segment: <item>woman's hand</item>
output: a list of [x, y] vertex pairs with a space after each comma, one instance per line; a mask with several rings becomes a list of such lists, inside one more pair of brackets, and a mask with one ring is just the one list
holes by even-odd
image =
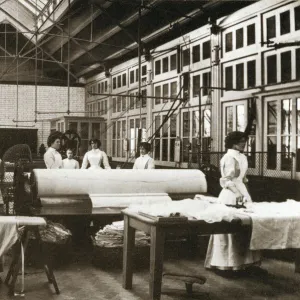
[[245, 197], [238, 191], [235, 192], [236, 198], [236, 204], [239, 205], [243, 205]]

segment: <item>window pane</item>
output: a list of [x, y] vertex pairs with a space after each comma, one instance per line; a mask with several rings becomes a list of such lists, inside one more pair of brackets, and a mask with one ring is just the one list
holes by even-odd
[[193, 47], [192, 50], [192, 62], [195, 63], [200, 61], [200, 45], [197, 45]]
[[272, 55], [267, 57], [267, 82], [268, 84], [272, 84], [277, 82], [277, 64], [276, 55]]
[[247, 28], [247, 45], [250, 45], [255, 44], [255, 24], [250, 24], [252, 25], [248, 25]]
[[[168, 84], [164, 84], [163, 87], [163, 97], [164, 97], [168, 98], [169, 96], [169, 85]], [[164, 104], [165, 102], [169, 102], [168, 101], [167, 99], [163, 99]]]
[[296, 49], [296, 79], [299, 80], [300, 78], [300, 48]]
[[121, 121], [117, 121], [116, 124], [117, 122], [116, 136], [117, 139], [120, 139], [121, 135]]
[[225, 36], [225, 52], [229, 52], [232, 51], [232, 32], [228, 33]]
[[135, 72], [136, 76], [136, 80], [134, 81], [138, 82], [139, 80], [139, 69], [136, 69]]
[[225, 86], [227, 90], [231, 90], [233, 87], [233, 68], [231, 65], [230, 67], [226, 67], [225, 70]]
[[294, 16], [295, 22], [295, 30], [300, 30], [300, 6], [298, 6], [294, 8], [294, 12], [295, 18]]
[[126, 73], [125, 73], [123, 74], [122, 75], [122, 86], [126, 86], [127, 82], [126, 84]]
[[[175, 82], [171, 82], [171, 93], [170, 97], [175, 99], [177, 96], [177, 81], [173, 81]], [[173, 101], [175, 100], [170, 100]]]
[[145, 89], [141, 91], [142, 95], [142, 107], [146, 107], [147, 103], [147, 90]]
[[168, 67], [169, 69], [168, 63], [169, 65], [168, 57], [164, 57], [166, 58], [163, 58], [162, 63], [163, 61], [163, 73], [168, 72]]
[[202, 133], [203, 137], [210, 137], [211, 135], [211, 110], [209, 109], [205, 109], [203, 112], [203, 131]]
[[124, 95], [122, 98], [122, 111], [126, 111], [126, 98]]
[[290, 99], [286, 99], [281, 101], [281, 134], [288, 135], [290, 135], [292, 132], [292, 100]]
[[276, 35], [276, 31], [275, 16], [273, 16], [267, 19], [267, 39], [270, 39], [275, 37]]
[[155, 100], [155, 104], [157, 105], [161, 103], [161, 98], [160, 100], [161, 94], [161, 86], [155, 86], [155, 97], [157, 97]]
[[173, 139], [170, 139], [170, 162], [174, 162], [175, 145], [175, 138], [171, 138]]
[[162, 161], [168, 161], [168, 139], [162, 139]]
[[208, 88], [205, 88], [211, 86], [211, 72], [205, 72], [207, 73], [203, 73], [202, 78], [203, 82], [202, 80], [202, 95], [208, 95]]
[[130, 84], [133, 84], [134, 82], [134, 71], [132, 71], [134, 70], [130, 71]]
[[105, 84], [104, 89], [105, 87], [105, 92], [107, 92], [108, 86], [107, 80], [106, 82], [105, 80]]
[[276, 169], [277, 161], [277, 150], [276, 137], [272, 136], [270, 137], [268, 137], [267, 142], [268, 146], [267, 147], [267, 168], [270, 169]]
[[190, 63], [190, 50], [188, 49], [186, 49], [182, 51], [182, 65], [185, 66], [189, 65]]
[[300, 98], [297, 98], [297, 110], [296, 114], [297, 122], [297, 127], [296, 131], [299, 136], [300, 134]]
[[197, 76], [193, 76], [193, 97], [198, 97], [200, 88], [200, 75], [195, 75]]
[[185, 137], [189, 137], [190, 133], [190, 127], [189, 112], [184, 112], [183, 115], [183, 136]]
[[286, 136], [281, 138], [281, 170], [287, 171], [291, 171], [292, 165], [291, 145], [291, 136]]
[[131, 98], [130, 96], [129, 100], [130, 98], [130, 109], [134, 109], [134, 106], [136, 98], [134, 96], [133, 98], [134, 94], [132, 93], [130, 93]]
[[210, 41], [207, 41], [203, 43], [203, 50], [202, 48], [203, 56], [203, 60], [206, 59], [207, 59], [211, 57], [211, 48]]
[[286, 11], [280, 14], [280, 33], [281, 35], [286, 34], [290, 32], [290, 11]]
[[237, 123], [236, 128], [237, 126], [237, 131], [242, 131], [242, 133], [245, 129], [245, 106], [243, 105], [237, 105], [236, 110]]
[[175, 70], [177, 66], [177, 62], [176, 61], [177, 56], [178, 55], [174, 54], [170, 56], [170, 70]]
[[120, 112], [121, 110], [121, 98], [119, 95], [117, 98], [117, 112]]
[[160, 116], [155, 116], [155, 129], [156, 135], [154, 136], [159, 137], [160, 137], [161, 128], [158, 132], [156, 132], [160, 125]]
[[161, 62], [162, 61], [158, 60], [156, 61], [155, 62], [155, 75], [159, 75], [161, 72]]
[[290, 81], [291, 79], [291, 51], [289, 51], [281, 53], [281, 82]]
[[[169, 136], [168, 129], [169, 125], [168, 127], [168, 121], [165, 123], [164, 124], [162, 128], [162, 137], [167, 137]], [[166, 115], [162, 115], [162, 120], [164, 120]]]
[[247, 64], [247, 72], [248, 84], [248, 88], [255, 87], [256, 85], [256, 61], [254, 60], [252, 61], [248, 61]]
[[170, 122], [170, 136], [172, 137], [176, 137], [176, 125], [177, 117], [173, 115], [172, 117], [171, 115]]
[[236, 67], [236, 88], [239, 89], [243, 89], [244, 87], [244, 65], [242, 62], [241, 64], [237, 64]]
[[75, 122], [69, 122], [69, 130], [71, 130], [77, 132], [77, 124], [79, 123]]
[[199, 111], [193, 111], [192, 120], [192, 137], [198, 137], [199, 135], [199, 122], [200, 124], [199, 116]]
[[268, 117], [267, 134], [276, 134], [277, 132], [277, 105], [276, 101], [270, 101], [272, 102], [268, 102], [268, 113], [267, 111]]
[[116, 89], [116, 77], [114, 77], [113, 80], [113, 89]]
[[113, 98], [113, 113], [117, 112], [116, 111], [116, 106], [117, 108], [116, 102], [116, 98]]
[[148, 75], [147, 74], [147, 65], [143, 65], [145, 66], [142, 66], [142, 76]]
[[243, 28], [239, 28], [241, 29], [236, 30], [236, 49], [242, 48], [244, 45], [243, 30]]
[[121, 81], [121, 75], [119, 75], [117, 79], [119, 80], [117, 80], [118, 84], [118, 88], [120, 88], [122, 84]]
[[226, 112], [226, 131], [225, 133], [226, 135], [233, 131], [233, 108], [231, 105], [230, 107], [226, 107], [225, 114]]

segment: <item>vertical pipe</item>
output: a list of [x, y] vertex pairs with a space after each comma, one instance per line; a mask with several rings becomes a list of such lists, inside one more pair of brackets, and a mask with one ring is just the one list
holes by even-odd
[[138, 27], [138, 99], [140, 106], [140, 130], [142, 127], [142, 122], [141, 117], [142, 113], [142, 109], [141, 88], [141, 58], [142, 52], [141, 33], [141, 6], [144, 3], [140, 3], [142, 4], [139, 7]]
[[[37, 103], [37, 76], [38, 60], [37, 58], [38, 54], [38, 47], [37, 43], [38, 43], [37, 39], [38, 29], [36, 29], [35, 40], [36, 43], [35, 48], [35, 118], [34, 122], [37, 123], [37, 108], [38, 110]], [[37, 27], [37, 24], [36, 25]]]
[[[18, 31], [16, 27], [16, 52], [17, 60], [16, 65], [17, 63], [16, 69], [17, 67], [16, 74], [17, 72], [16, 81], [17, 81], [16, 90], [17, 95], [16, 96], [16, 127], [18, 127], [18, 122], [19, 104], [19, 73], [18, 75], [19, 69], [19, 64], [18, 47]], [[18, 16], [18, 13], [17, 14]]]
[[68, 102], [68, 106], [67, 113], [69, 116], [70, 112], [70, 0], [68, 0], [68, 57], [67, 74], [67, 82], [68, 88], [67, 86]]

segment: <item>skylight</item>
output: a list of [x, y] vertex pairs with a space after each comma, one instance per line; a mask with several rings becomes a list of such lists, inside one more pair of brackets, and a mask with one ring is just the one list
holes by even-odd
[[34, 14], [37, 16], [41, 14], [41, 13], [45, 8], [48, 3], [56, 2], [57, 1], [47, 0], [19, 0], [19, 2], [32, 12]]

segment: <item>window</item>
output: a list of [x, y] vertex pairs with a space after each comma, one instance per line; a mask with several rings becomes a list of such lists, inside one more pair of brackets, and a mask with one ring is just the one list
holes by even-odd
[[190, 144], [190, 113], [188, 112], [183, 112], [182, 115], [182, 134], [183, 160], [184, 162], [188, 162], [189, 157], [188, 146], [189, 142]]
[[231, 65], [230, 67], [226, 67], [225, 70], [225, 86], [227, 90], [231, 90], [233, 87], [233, 68]]
[[129, 96], [130, 94], [130, 99], [129, 97], [130, 101], [129, 99], [130, 103], [130, 109], [134, 109], [135, 100], [134, 93], [130, 93]]
[[107, 92], [108, 86], [108, 82], [106, 80], [105, 82], [105, 92]]
[[122, 86], [126, 86], [127, 82], [126, 84], [126, 73], [125, 73], [123, 74], [122, 75]]
[[205, 41], [207, 42], [204, 42], [202, 47], [203, 47], [202, 51], [203, 55], [203, 60], [206, 59], [210, 58], [211, 56], [211, 46], [210, 41]]
[[155, 98], [156, 96], [155, 101], [155, 105], [161, 104], [161, 97], [160, 99], [161, 95], [161, 86], [159, 85], [160, 86], [155, 86]]
[[104, 103], [104, 114], [107, 114], [107, 100], [105, 100]]
[[296, 49], [296, 79], [299, 80], [300, 78], [300, 48]]
[[[171, 98], [175, 99], [177, 96], [177, 81], [173, 81], [175, 82], [171, 82]], [[170, 100], [173, 101], [175, 100]]]
[[276, 37], [276, 21], [275, 16], [271, 16], [273, 17], [267, 18], [266, 22], [267, 20], [267, 40], [271, 39], [272, 38]]
[[119, 89], [122, 85], [121, 79], [121, 75], [120, 74], [117, 78], [117, 85]]
[[97, 111], [98, 111], [97, 115], [99, 116], [103, 114], [102, 113], [101, 104], [103, 103], [99, 102], [98, 101], [97, 107]]
[[136, 78], [136, 82], [140, 81], [139, 80], [139, 69], [137, 69], [135, 70]]
[[147, 90], [145, 89], [141, 91], [142, 97], [142, 107], [146, 107], [147, 103]]
[[164, 73], [169, 71], [168, 68], [169, 68], [168, 63], [169, 65], [169, 61], [168, 57], [164, 57], [166, 58], [163, 58], [162, 62], [163, 66], [163, 68], [162, 72]]
[[147, 74], [147, 65], [143, 65], [145, 66], [142, 66], [142, 76], [146, 76]]
[[203, 73], [202, 78], [202, 87], [203, 85], [202, 91], [202, 95], [204, 96], [208, 95], [208, 88], [205, 87], [209, 87], [211, 84], [211, 72], [205, 72], [207, 73]]
[[300, 30], [300, 6], [298, 6], [294, 8], [294, 16], [295, 26], [295, 30]]
[[158, 60], [156, 61], [155, 62], [155, 75], [157, 75], [161, 74], [161, 62], [162, 61]]
[[235, 131], [243, 131], [245, 130], [247, 117], [246, 113], [247, 105], [247, 101], [235, 101], [237, 102], [225, 103], [223, 105], [223, 116], [225, 121], [224, 132], [223, 132], [225, 136], [229, 134], [230, 132]]
[[182, 66], [186, 66], [190, 64], [190, 49], [184, 49], [186, 50], [182, 50]]
[[256, 61], [254, 60], [247, 62], [247, 72], [248, 88], [255, 87], [256, 85]]
[[196, 75], [194, 76], [193, 77], [193, 97], [198, 97], [199, 92], [200, 88], [200, 75]]
[[97, 88], [98, 86], [97, 92], [100, 93], [101, 93], [100, 83], [98, 83]]
[[232, 51], [232, 32], [228, 33], [225, 36], [225, 52], [229, 52]]
[[244, 28], [239, 28], [241, 29], [236, 30], [236, 49], [242, 48], [244, 45], [243, 29]]
[[276, 55], [272, 55], [267, 57], [267, 84], [272, 84], [277, 83], [277, 62]]
[[200, 61], [200, 45], [195, 45], [197, 46], [193, 46], [192, 51], [192, 62], [195, 63]]
[[116, 121], [113, 126], [113, 137], [112, 141], [113, 149], [113, 156], [116, 157], [125, 157], [126, 153], [123, 149], [123, 146], [122, 141], [126, 136], [126, 131], [127, 133], [126, 126], [126, 120], [122, 120], [120, 121]]
[[252, 24], [247, 26], [247, 45], [250, 45], [255, 44], [255, 33], [256, 35], [255, 28], [255, 24]]
[[170, 56], [170, 70], [176, 70], [177, 66], [177, 56], [178, 55], [174, 54]]
[[121, 100], [121, 96], [118, 96], [117, 99], [117, 112], [121, 112], [121, 108], [122, 104]]
[[290, 32], [290, 11], [286, 11], [280, 14], [280, 34], [282, 35], [286, 34]]
[[101, 93], [104, 93], [104, 82], [102, 82], [101, 85]]
[[243, 89], [244, 87], [244, 63], [241, 63], [236, 65], [236, 88], [239, 89]]
[[116, 98], [111, 99], [113, 100], [113, 113], [116, 113], [117, 104], [116, 103]]
[[126, 111], [126, 97], [124, 96], [121, 97], [122, 101], [122, 111]]
[[113, 80], [113, 89], [116, 89], [116, 77], [114, 77]]
[[291, 51], [287, 51], [282, 53], [281, 54], [281, 82], [291, 81]]
[[134, 82], [134, 70], [130, 71], [130, 84], [133, 84]]
[[[168, 98], [169, 96], [169, 84], [167, 83], [168, 84], [164, 84], [162, 90], [163, 88], [163, 96], [164, 98]], [[168, 102], [168, 99], [163, 99], [164, 104], [166, 102]]]

